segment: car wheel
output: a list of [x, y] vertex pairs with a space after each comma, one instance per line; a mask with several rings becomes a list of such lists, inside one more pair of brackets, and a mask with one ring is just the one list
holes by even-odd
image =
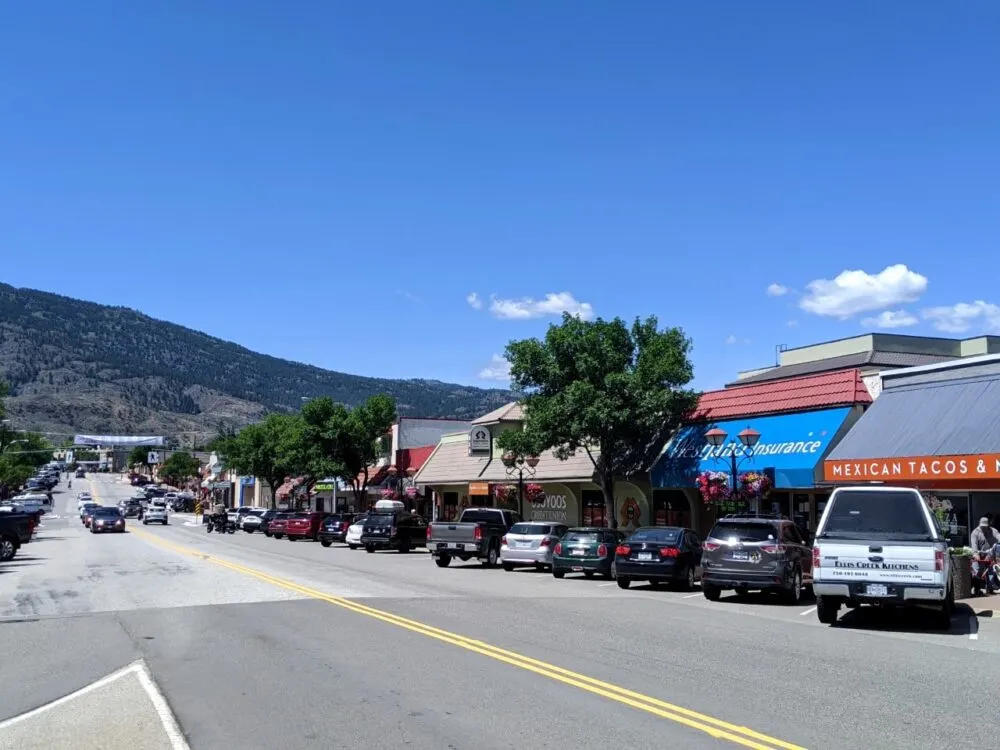
[[434, 558], [436, 566], [443, 568], [448, 567], [451, 561], [451, 556], [447, 555], [441, 555]]
[[399, 545], [398, 552], [402, 554], [406, 554], [410, 551], [409, 544], [404, 542]]
[[584, 571], [585, 578], [590, 579], [592, 579], [595, 575], [593, 571]]
[[6, 561], [10, 560], [15, 556], [17, 548], [13, 540], [8, 537], [3, 537], [0, 541], [0, 561]]
[[706, 599], [710, 601], [719, 601], [721, 594], [721, 589], [710, 584], [705, 584], [703, 581], [702, 586], [703, 594]]
[[332, 543], [330, 540], [325, 539], [320, 541], [321, 545], [326, 548], [330, 547]]
[[789, 588], [784, 592], [787, 603], [791, 605], [796, 605], [800, 603], [802, 598], [802, 576], [800, 570], [796, 569], [793, 572]]
[[749, 593], [748, 587], [740, 586], [735, 588], [735, 593], [737, 597], [742, 599], [747, 597]]
[[552, 573], [553, 577], [558, 579], [562, 579], [565, 575], [565, 571], [559, 570], [553, 568]]
[[824, 624], [833, 625], [837, 622], [839, 611], [839, 603], [826, 597], [816, 597], [816, 610], [819, 621]]
[[354, 544], [348, 544], [349, 549], [352, 550], [356, 550], [358, 547], [358, 545]]
[[693, 567], [689, 566], [687, 570], [684, 585], [685, 589], [689, 591], [694, 589], [695, 583], [695, 572]]
[[148, 525], [148, 521], [144, 519], [143, 522], [142, 520], [143, 525]]
[[503, 570], [507, 572], [511, 572], [514, 570], [514, 566], [511, 563], [505, 562], [502, 565]]
[[499, 556], [495, 545], [491, 544], [487, 552], [487, 556], [483, 562], [483, 566], [490, 568], [497, 566]]
[[270, 538], [273, 535], [269, 532], [265, 531], [264, 533], [266, 537]]
[[951, 626], [951, 621], [954, 608], [954, 592], [950, 587], [947, 593], [945, 602], [941, 606], [940, 610], [933, 614], [935, 628], [939, 630], [949, 630]]
[[617, 584], [619, 588], [624, 589], [628, 589], [630, 585], [631, 581], [629, 578], [619, 576], [617, 579]]
[[367, 545], [365, 549], [367, 553], [374, 553], [376, 548], [372, 545]]
[[289, 535], [288, 537], [288, 541], [292, 542], [296, 541], [296, 537]]

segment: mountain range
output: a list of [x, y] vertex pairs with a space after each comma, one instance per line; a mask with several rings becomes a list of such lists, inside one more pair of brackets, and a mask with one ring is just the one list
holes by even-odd
[[385, 379], [341, 373], [257, 353], [230, 342], [123, 307], [107, 306], [40, 291], [0, 284], [0, 378], [11, 386], [12, 395], [6, 400], [9, 416], [16, 427], [57, 433], [140, 434], [170, 435], [183, 444], [198, 444], [223, 430], [236, 429], [271, 412], [291, 412], [299, 408], [303, 399], [325, 395], [353, 407], [374, 393], [386, 393], [395, 399], [401, 416], [471, 419], [510, 401], [511, 393], [501, 389], [484, 389], [423, 379]]

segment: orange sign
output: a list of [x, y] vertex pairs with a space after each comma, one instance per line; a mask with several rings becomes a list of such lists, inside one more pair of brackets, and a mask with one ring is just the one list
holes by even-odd
[[489, 483], [481, 482], [477, 482], [475, 483], [470, 483], [469, 486], [468, 492], [470, 496], [487, 496], [490, 494]]
[[1000, 479], [1000, 454], [973, 454], [966, 455], [840, 460], [825, 460], [824, 465], [824, 479], [829, 482], [903, 481], [912, 482], [950, 480]]

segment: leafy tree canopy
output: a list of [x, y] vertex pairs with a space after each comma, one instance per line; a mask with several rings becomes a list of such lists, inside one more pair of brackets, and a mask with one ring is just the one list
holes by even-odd
[[275, 499], [275, 493], [286, 477], [308, 474], [311, 468], [310, 449], [305, 440], [306, 426], [300, 415], [271, 414], [261, 422], [246, 426], [232, 437], [216, 441], [214, 447], [225, 459], [227, 466], [241, 474], [254, 476], [267, 484], [271, 490], [272, 504]]
[[172, 485], [179, 486], [188, 480], [199, 475], [201, 466], [199, 461], [189, 453], [182, 451], [175, 451], [168, 456], [159, 469], [159, 475]]
[[382, 439], [390, 430], [396, 419], [396, 403], [387, 395], [377, 393], [355, 408], [351, 409], [326, 397], [311, 400], [303, 405], [302, 417], [306, 425], [307, 442], [313, 447], [311, 459], [316, 476], [336, 476], [351, 484], [356, 500], [360, 503], [368, 481], [368, 469], [383, 453]]
[[[136, 446], [129, 452], [128, 463], [129, 467], [140, 467], [148, 469], [150, 468], [148, 461], [148, 454], [151, 449], [147, 446]], [[76, 460], [88, 460], [78, 455]]]
[[585, 321], [565, 313], [560, 324], [550, 326], [544, 340], [532, 339], [511, 342], [506, 348], [513, 384], [526, 410], [525, 431], [505, 431], [498, 440], [501, 449], [529, 455], [552, 449], [563, 459], [579, 450], [585, 451], [593, 463], [597, 483], [601, 486], [610, 518], [615, 523], [613, 487], [615, 478], [646, 471], [659, 449], [697, 403], [698, 393], [687, 388], [694, 374], [688, 355], [692, 344], [679, 327], [659, 330], [656, 316], [636, 320], [630, 327], [622, 319]]

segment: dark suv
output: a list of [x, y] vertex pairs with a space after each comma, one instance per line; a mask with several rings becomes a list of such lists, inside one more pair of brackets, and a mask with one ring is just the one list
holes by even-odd
[[802, 599], [803, 586], [811, 583], [811, 548], [797, 526], [788, 519], [775, 516], [728, 516], [719, 520], [702, 544], [702, 589], [705, 597], [713, 601], [718, 600], [723, 590], [734, 590], [738, 596], [745, 596], [749, 590], [774, 591], [780, 593], [790, 603], [797, 603]]
[[361, 541], [367, 552], [372, 553], [379, 549], [394, 549], [404, 553], [416, 547], [426, 547], [427, 524], [422, 517], [405, 512], [383, 513], [376, 512], [368, 515], [363, 527]]

